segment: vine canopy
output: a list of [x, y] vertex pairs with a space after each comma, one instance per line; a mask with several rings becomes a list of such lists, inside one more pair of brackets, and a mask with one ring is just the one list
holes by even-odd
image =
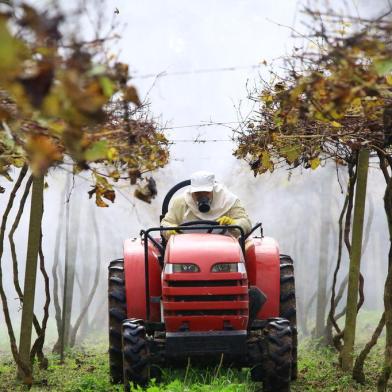
[[[10, 169], [28, 164], [34, 174], [45, 174], [49, 169], [57, 166], [70, 167], [74, 173], [84, 170], [91, 171], [94, 184], [89, 196], [95, 195], [98, 206], [108, 206], [104, 199], [114, 201], [115, 196], [113, 184], [121, 179], [128, 179], [133, 184], [142, 179], [142, 175], [162, 167], [168, 162], [168, 142], [149, 114], [147, 105], [140, 100], [136, 89], [131, 83], [127, 65], [119, 62], [107, 51], [105, 45], [113, 36], [105, 37], [86, 42], [76, 38], [79, 34], [62, 34], [61, 27], [68, 18], [63, 14], [50, 15], [26, 4], [17, 6], [10, 3], [0, 15], [0, 174], [11, 181]], [[153, 190], [146, 202], [155, 196]]]
[[[281, 165], [292, 167], [302, 166], [306, 168], [316, 169], [324, 160], [331, 159], [340, 164], [344, 164], [355, 159], [357, 151], [364, 147], [386, 154], [391, 141], [392, 123], [392, 50], [391, 39], [392, 23], [387, 19], [381, 18], [375, 21], [367, 21], [357, 20], [348, 22], [335, 15], [308, 11], [308, 15], [313, 18], [313, 25], [319, 26], [308, 37], [309, 45], [303, 49], [296, 49], [294, 55], [286, 59], [286, 73], [281, 76], [273, 74], [273, 82], [265, 83], [263, 87], [255, 93], [253, 98], [260, 104], [259, 109], [237, 134], [237, 149], [233, 155], [248, 162], [255, 175], [274, 170]], [[354, 30], [360, 24], [361, 30], [349, 34], [344, 30], [336, 29], [349, 26]]]

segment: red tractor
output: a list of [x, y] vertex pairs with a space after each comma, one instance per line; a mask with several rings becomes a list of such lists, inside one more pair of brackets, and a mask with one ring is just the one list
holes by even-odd
[[[263, 236], [261, 224], [257, 224], [247, 236], [239, 225], [220, 226], [214, 221], [194, 221], [175, 227], [159, 227], [141, 231], [140, 238], [126, 240], [124, 244], [124, 258], [112, 261], [109, 267], [109, 351], [111, 380], [116, 383], [123, 382], [127, 391], [131, 382], [143, 386], [147, 384], [150, 378], [159, 378], [159, 369], [168, 366], [181, 366], [192, 360], [210, 363], [220, 360], [230, 366], [251, 368], [251, 380], [263, 382], [263, 391], [285, 392], [290, 390], [290, 381], [297, 377], [297, 341], [294, 272], [292, 259], [286, 255], [280, 255], [278, 245], [274, 239]], [[177, 190], [191, 183], [187, 180], [178, 184], [170, 190], [164, 199], [161, 218], [166, 214], [170, 199]], [[166, 242], [162, 232], [174, 229], [183, 234], [172, 236]], [[265, 300], [262, 306], [253, 297], [254, 290], [262, 294]], [[238, 240], [226, 232], [235, 229], [241, 233]], [[250, 236], [259, 228], [260, 236]]]

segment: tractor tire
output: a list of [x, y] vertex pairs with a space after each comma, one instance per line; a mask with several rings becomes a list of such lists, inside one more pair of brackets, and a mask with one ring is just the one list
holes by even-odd
[[264, 331], [263, 348], [263, 360], [261, 365], [261, 369], [263, 386], [263, 392], [290, 392], [291, 373], [292, 365], [292, 330], [289, 321], [280, 318], [270, 320]]
[[127, 392], [130, 388], [130, 384], [132, 383], [136, 386], [144, 387], [148, 384], [150, 377], [150, 363], [149, 358], [150, 356], [148, 346], [146, 339], [146, 332], [145, 327], [141, 324], [141, 320], [135, 319], [128, 319], [130, 320], [125, 320], [122, 326], [122, 340], [123, 362], [123, 372], [124, 390]]
[[121, 383], [123, 380], [122, 331], [122, 323], [127, 318], [126, 309], [125, 280], [124, 282], [124, 259], [116, 259], [111, 262], [109, 266], [108, 285], [109, 340], [109, 355], [110, 377], [112, 383]]
[[297, 364], [297, 349], [298, 343], [297, 332], [296, 309], [296, 300], [295, 287], [294, 268], [293, 261], [290, 256], [281, 254], [280, 257], [280, 317], [288, 320], [292, 329], [292, 370], [291, 374], [292, 380], [296, 380], [298, 371]]

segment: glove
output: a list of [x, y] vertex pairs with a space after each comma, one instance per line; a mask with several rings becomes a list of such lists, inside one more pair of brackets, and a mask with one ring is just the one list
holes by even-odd
[[166, 232], [168, 236], [179, 234], [178, 233], [176, 230], [169, 230], [167, 231]]
[[221, 225], [233, 225], [237, 222], [234, 219], [227, 216], [223, 216], [219, 218], [218, 217], [217, 222]]

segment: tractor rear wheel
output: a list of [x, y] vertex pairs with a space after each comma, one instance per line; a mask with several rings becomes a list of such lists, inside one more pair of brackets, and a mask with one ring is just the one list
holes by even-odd
[[109, 266], [108, 287], [108, 292], [109, 332], [109, 354], [110, 376], [112, 383], [121, 383], [123, 379], [122, 339], [122, 332], [121, 330], [123, 321], [127, 318], [126, 311], [125, 280], [124, 282], [124, 263], [123, 259], [116, 259], [111, 262]]
[[123, 361], [123, 378], [125, 391], [129, 391], [130, 382], [135, 385], [146, 386], [150, 378], [150, 363], [149, 359], [150, 355], [146, 339], [146, 332], [145, 328], [142, 324], [141, 320], [135, 319], [128, 319], [130, 320], [125, 320], [122, 326], [122, 339]]
[[294, 268], [293, 261], [290, 256], [281, 254], [280, 257], [280, 317], [288, 320], [292, 329], [292, 370], [291, 374], [292, 380], [297, 379], [297, 332], [296, 309], [296, 300], [295, 287]]
[[261, 369], [262, 373], [263, 389], [264, 392], [289, 392], [290, 388], [292, 363], [292, 331], [288, 320], [278, 318], [270, 320], [264, 331], [263, 348], [263, 359]]

